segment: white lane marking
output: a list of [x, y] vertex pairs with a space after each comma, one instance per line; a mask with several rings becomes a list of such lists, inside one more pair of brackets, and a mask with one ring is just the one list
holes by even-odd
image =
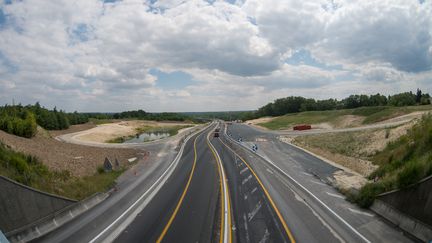
[[[286, 176], [298, 186], [306, 192], [320, 204], [325, 208], [345, 225], [354, 233], [367, 243], [370, 243], [370, 241], [340, 216], [311, 192], [283, 170], [271, 161], [271, 160], [264, 157], [257, 153], [255, 154], [257, 155], [267, 162]], [[232, 139], [231, 140], [240, 145], [244, 147], [243, 145]]]
[[246, 234], [246, 242], [250, 242], [248, 230], [248, 226], [247, 219], [245, 214], [243, 214], [244, 223]]
[[257, 187], [254, 187], [251, 192], [251, 194], [252, 194], [257, 191]]
[[[150, 192], [155, 188], [156, 190], [149, 196], [153, 197], [156, 193], [162, 186], [167, 181], [168, 177], [172, 174], [174, 165], [177, 165], [183, 153], [184, 148], [190, 138], [201, 131], [197, 131], [186, 138], [179, 152], [175, 158], [169, 166], [164, 172], [147, 191], [146, 191], [130, 206], [116, 219], [101, 232], [88, 243], [94, 243], [104, 234], [110, 229], [130, 211]], [[151, 199], [151, 198], [140, 205], [134, 213], [136, 215], [130, 215], [122, 224], [107, 237], [112, 237], [111, 242], [121, 233], [121, 231], [125, 228], [132, 222], [135, 217], [147, 204]], [[171, 173], [168, 176], [167, 173]], [[204, 130], [208, 127], [205, 128]]]
[[259, 242], [259, 243], [263, 243], [268, 242], [268, 237], [269, 239], [270, 234], [267, 228], [266, 229], [263, 237]]
[[345, 197], [341, 195], [336, 194], [328, 192], [325, 193], [329, 195], [330, 195], [330, 196], [338, 198], [345, 199]]
[[310, 182], [314, 183], [319, 185], [326, 186], [327, 184], [317, 181], [313, 180], [310, 180]]
[[351, 208], [348, 208], [348, 210], [354, 213], [359, 214], [366, 215], [364, 216], [374, 217], [374, 215], [370, 213], [365, 212]]
[[253, 212], [248, 213], [248, 221], [250, 222], [253, 218], [258, 212], [261, 208], [262, 204], [261, 201], [258, 201], [258, 203], [252, 211]]
[[245, 194], [244, 196], [244, 200], [247, 200], [248, 196]]
[[301, 173], [308, 176], [312, 177], [313, 175], [309, 173], [303, 172], [299, 172]]
[[267, 168], [266, 171], [270, 173], [270, 174], [274, 174], [272, 170]]
[[287, 180], [277, 174], [276, 175], [280, 181], [281, 182], [294, 194], [296, 199], [301, 202], [312, 211], [312, 212], [325, 227], [329, 229], [333, 236], [339, 240], [339, 242], [344, 243], [346, 243], [345, 242], [335, 230], [316, 212], [316, 210], [311, 207], [306, 201], [306, 200], [299, 196], [297, 192], [292, 188], [292, 185], [288, 185], [288, 183], [284, 181]]
[[249, 176], [242, 181], [242, 185], [243, 185], [249, 181], [252, 177], [251, 173]]
[[248, 170], [250, 168], [246, 167], [240, 171], [240, 174], [242, 174]]
[[229, 216], [229, 209], [230, 211], [228, 199], [229, 200], [228, 186], [227, 181], [227, 180], [222, 162], [218, 152], [210, 141], [209, 137], [211, 133], [210, 131], [207, 136], [207, 141], [210, 145], [217, 157], [217, 161], [221, 171], [222, 179], [221, 177], [223, 187], [224, 199], [224, 228], [223, 241], [224, 243], [231, 242], [230, 236], [231, 224]]

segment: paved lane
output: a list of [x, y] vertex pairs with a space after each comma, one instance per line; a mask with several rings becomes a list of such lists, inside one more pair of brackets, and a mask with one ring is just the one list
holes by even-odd
[[215, 161], [206, 143], [206, 137], [208, 129], [194, 138], [188, 146], [183, 156], [177, 169], [160, 191], [147, 206], [138, 216], [120, 235], [115, 242], [210, 242], [215, 236], [219, 230], [218, 225], [214, 224], [217, 213], [217, 202], [219, 190], [219, 179]]
[[[251, 157], [251, 164], [263, 180], [264, 184], [268, 185], [277, 202], [288, 194], [292, 194], [310, 208], [315, 215], [320, 218], [336, 237], [348, 242], [411, 242], [412, 240], [403, 234], [400, 230], [386, 222], [369, 210], [363, 210], [345, 200], [344, 196], [327, 183], [332, 179], [332, 174], [339, 169], [299, 149], [278, 140], [276, 135], [255, 129], [243, 124], [235, 124], [228, 126], [228, 132], [233, 138], [243, 137], [242, 145], [249, 148], [251, 144], [257, 144], [259, 148], [257, 153], [261, 158], [249, 150], [241, 149]], [[282, 207], [283, 215], [287, 217], [297, 212], [289, 212], [291, 208], [287, 207], [286, 213]], [[303, 231], [294, 225], [292, 230], [296, 233]], [[314, 231], [304, 235], [314, 235]], [[281, 194], [284, 190], [289, 192]]]

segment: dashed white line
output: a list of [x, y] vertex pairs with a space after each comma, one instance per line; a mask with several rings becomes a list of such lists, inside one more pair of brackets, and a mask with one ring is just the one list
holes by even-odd
[[328, 192], [325, 193], [329, 195], [330, 195], [330, 196], [338, 198], [345, 199], [345, 197], [341, 195], [336, 194]]
[[[272, 166], [283, 174], [293, 182], [299, 187], [307, 193], [332, 214], [337, 218], [345, 225], [354, 233], [358, 236], [364, 241], [368, 243], [370, 243], [370, 241], [346, 221], [339, 215], [335, 212], [327, 205], [311, 192], [291, 176], [288, 174], [278, 166], [272, 161], [269, 159], [257, 153], [257, 155]], [[240, 145], [244, 147], [243, 145], [235, 141], [233, 141]]]
[[240, 174], [242, 174], [248, 170], [250, 169], [247, 167], [246, 167], [240, 171]]
[[358, 210], [350, 208], [348, 208], [348, 210], [354, 213], [359, 214], [366, 215], [364, 216], [374, 217], [374, 215], [370, 213], [365, 212]]
[[257, 214], [261, 207], [262, 205], [260, 200], [252, 212], [248, 213], [248, 221], [250, 222], [256, 214]]
[[308, 176], [312, 177], [313, 175], [309, 173], [303, 172], [299, 172], [301, 173]]
[[252, 177], [251, 173], [249, 176], [242, 181], [242, 185], [243, 185], [249, 181]]
[[273, 171], [267, 168], [266, 171], [270, 173], [270, 174], [274, 174]]
[[256, 187], [252, 189], [251, 194], [252, 194], [257, 191], [257, 187]]
[[270, 234], [267, 228], [266, 228], [263, 238], [258, 242], [261, 243], [268, 242], [268, 237], [269, 239]]
[[312, 180], [309, 181], [311, 182], [319, 185], [326, 186], [326, 184], [318, 181]]

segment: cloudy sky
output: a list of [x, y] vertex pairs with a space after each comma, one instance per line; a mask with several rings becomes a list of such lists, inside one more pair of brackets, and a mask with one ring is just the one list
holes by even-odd
[[184, 0], [73, 0], [26, 0], [18, 1], [4, 0], [0, 5], [0, 104], [20, 102], [26, 104], [38, 101], [49, 108], [55, 106], [68, 111], [120, 111], [140, 108], [149, 111], [176, 111], [239, 110], [254, 109], [277, 98], [294, 95], [316, 98], [342, 98], [353, 93], [377, 93], [388, 94], [420, 88], [425, 92], [432, 92], [432, 0], [235, 0], [224, 1]]

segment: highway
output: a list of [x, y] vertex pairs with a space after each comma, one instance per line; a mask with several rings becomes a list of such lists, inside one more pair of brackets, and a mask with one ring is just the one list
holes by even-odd
[[[345, 200], [345, 196], [329, 185], [333, 173], [339, 169], [301, 150], [279, 140], [275, 134], [271, 132], [262, 131], [244, 124], [234, 124], [227, 126], [226, 132], [231, 135], [229, 140], [236, 145], [237, 150], [250, 158], [250, 164], [255, 170], [279, 206], [283, 215], [287, 220], [296, 238], [303, 242], [333, 242], [333, 240], [322, 238], [322, 234], [317, 234], [315, 230], [319, 224], [311, 226], [307, 218], [302, 218], [304, 214], [293, 207], [289, 200], [295, 198], [303, 203], [315, 217], [321, 221], [321, 225], [326, 227], [334, 237], [343, 242], [411, 242], [415, 240], [405, 235], [397, 228], [387, 223], [373, 212], [361, 209]], [[256, 144], [258, 148], [257, 153], [250, 150], [252, 144]], [[242, 142], [232, 142], [241, 138]], [[309, 228], [313, 228], [313, 232], [307, 232]], [[308, 236], [313, 239], [300, 239]]]
[[[395, 228], [387, 224], [371, 212], [360, 209], [346, 201], [343, 196], [325, 182], [337, 169], [304, 152], [279, 141], [274, 134], [262, 132], [241, 124], [228, 125], [213, 122], [206, 128], [189, 136], [178, 151], [167, 145], [155, 148], [160, 150], [159, 155], [151, 158], [155, 161], [142, 170], [138, 176], [126, 173], [118, 190], [100, 204], [54, 231], [34, 241], [37, 242], [390, 242], [412, 242]], [[252, 152], [249, 148], [252, 143], [259, 144], [258, 152]], [[215, 127], [221, 128], [220, 137], [213, 137]], [[244, 141], [240, 143], [235, 142], [240, 136]]]

